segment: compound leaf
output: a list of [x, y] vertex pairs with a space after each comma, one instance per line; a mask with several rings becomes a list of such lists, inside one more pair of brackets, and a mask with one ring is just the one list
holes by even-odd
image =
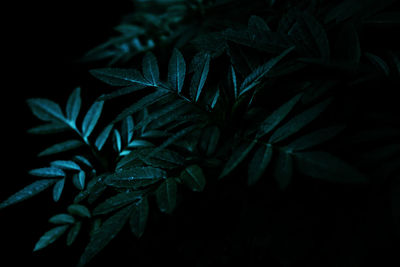
[[51, 100], [39, 98], [31, 98], [33, 99], [28, 99], [27, 102], [33, 114], [38, 118], [44, 121], [65, 121], [65, 118], [61, 109], [59, 105]]

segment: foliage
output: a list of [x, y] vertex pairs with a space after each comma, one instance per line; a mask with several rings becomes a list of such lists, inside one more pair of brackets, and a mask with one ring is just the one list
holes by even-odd
[[[73, 89], [64, 108], [50, 99], [36, 98], [27, 101], [34, 115], [44, 123], [28, 131], [33, 134], [71, 133], [69, 139], [49, 146], [37, 155], [49, 158], [49, 164], [28, 172], [40, 178], [0, 203], [1, 209], [34, 196], [51, 187], [54, 202], [71, 197], [63, 194], [65, 185], [71, 182], [77, 191], [66, 210], [49, 218], [49, 222], [56, 225], [44, 234], [34, 247], [35, 251], [45, 248], [65, 234], [67, 245], [73, 244], [85, 224], [91, 225], [92, 234], [77, 266], [84, 266], [98, 253], [128, 224], [134, 236], [140, 238], [144, 235], [150, 212], [156, 204], [161, 213], [172, 214], [178, 206], [181, 192], [187, 190], [201, 192], [210, 187], [245, 178], [250, 187], [257, 186], [261, 179], [274, 179], [275, 187], [287, 192], [293, 183], [301, 183], [303, 176], [331, 183], [358, 184], [381, 183], [394, 180], [400, 169], [398, 144], [386, 144], [343, 159], [340, 150], [381, 139], [400, 136], [398, 131], [376, 132], [369, 130], [358, 132], [342, 118], [334, 118], [345, 95], [376, 81], [399, 80], [399, 54], [393, 50], [375, 51], [360, 39], [363, 30], [376, 24], [389, 25], [399, 22], [395, 17], [385, 16], [393, 1], [366, 1], [362, 5], [355, 1], [251, 1], [233, 0], [149, 1], [135, 1], [135, 12], [125, 18], [116, 29], [120, 35], [86, 53], [85, 60], [107, 62], [107, 66], [90, 70], [90, 74], [114, 89], [96, 99], [85, 112], [82, 108], [81, 88]], [[383, 163], [375, 173], [364, 168], [377, 160]], [[117, 103], [121, 96], [131, 102], [125, 107]], [[102, 119], [105, 110], [114, 119]], [[328, 145], [338, 139], [335, 149]], [[248, 173], [246, 178], [236, 174]]]

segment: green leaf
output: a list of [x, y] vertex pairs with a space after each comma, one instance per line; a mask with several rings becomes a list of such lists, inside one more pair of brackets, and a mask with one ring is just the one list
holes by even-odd
[[80, 171], [81, 169], [79, 165], [72, 161], [68, 160], [57, 160], [52, 162], [49, 164], [53, 167], [65, 170], [75, 170]]
[[290, 47], [282, 52], [281, 54], [269, 60], [269, 61], [262, 65], [256, 68], [253, 72], [248, 75], [242, 83], [239, 90], [239, 96], [240, 96], [247, 92], [260, 83], [262, 78], [284, 57], [288, 54], [293, 50], [294, 50], [294, 47]]
[[85, 265], [107, 245], [121, 230], [127, 221], [133, 209], [133, 206], [128, 206], [115, 213], [114, 215], [105, 220], [98, 230], [94, 232], [86, 248], [82, 255], [78, 264], [81, 267]]
[[299, 114], [290, 120], [285, 124], [276, 130], [269, 140], [269, 143], [275, 143], [283, 140], [299, 131], [315, 119], [327, 108], [331, 101], [331, 99], [329, 99], [317, 104], [305, 111]]
[[29, 172], [30, 175], [42, 177], [63, 177], [65, 176], [65, 172], [62, 170], [56, 167], [46, 167], [44, 168], [39, 168], [31, 170]]
[[58, 144], [56, 144], [44, 150], [38, 154], [39, 157], [44, 156], [52, 155], [55, 154], [71, 150], [79, 147], [83, 145], [83, 144], [81, 141], [77, 140], [69, 140]]
[[157, 60], [153, 53], [149, 52], [148, 51], [143, 58], [143, 63], [142, 61], [143, 69], [143, 73], [144, 77], [148, 82], [154, 86], [156, 86], [159, 82], [159, 69]]
[[192, 190], [196, 192], [200, 192], [203, 191], [206, 184], [206, 180], [203, 172], [201, 168], [197, 165], [191, 165], [187, 167], [181, 173], [180, 177], [185, 184]]
[[124, 110], [116, 118], [112, 123], [115, 123], [124, 119], [128, 116], [133, 114], [144, 109], [149, 106], [168, 97], [169, 97], [169, 93], [166, 91], [162, 90], [159, 90], [147, 95]]
[[57, 180], [55, 179], [43, 179], [41, 180], [35, 181], [35, 182], [25, 187], [16, 193], [12, 195], [7, 199], [4, 201], [0, 203], [0, 209], [2, 209], [6, 207], [20, 202], [30, 198], [38, 194], [43, 191], [57, 182]]
[[219, 177], [219, 179], [220, 179], [226, 176], [234, 170], [246, 157], [250, 152], [256, 144], [255, 140], [251, 142], [247, 142], [243, 143], [240, 145], [235, 149], [225, 165], [222, 172]]
[[113, 86], [129, 86], [137, 84], [147, 86], [152, 86], [152, 84], [147, 81], [138, 70], [132, 69], [110, 68], [103, 68], [101, 69], [96, 69], [89, 71], [93, 76], [106, 83]]
[[251, 186], [255, 184], [261, 177], [267, 168], [271, 161], [273, 153], [273, 149], [271, 145], [267, 144], [268, 145], [262, 145], [258, 148], [249, 164], [248, 171], [248, 185]]
[[174, 89], [179, 93], [181, 93], [183, 86], [185, 78], [186, 70], [186, 64], [183, 56], [178, 49], [175, 48], [171, 57], [169, 61], [168, 70], [168, 81], [171, 85], [173, 89]]
[[109, 125], [105, 127], [103, 131], [100, 133], [95, 142], [95, 144], [96, 148], [100, 151], [103, 147], [108, 138], [110, 133], [113, 128], [113, 124], [109, 124]]
[[139, 238], [143, 235], [146, 225], [148, 217], [149, 211], [149, 206], [148, 199], [144, 198], [139, 201], [133, 205], [133, 210], [129, 221], [131, 230], [134, 235], [138, 238]]
[[382, 71], [387, 76], [391, 75], [390, 74], [390, 70], [386, 62], [381, 58], [380, 57], [370, 53], [365, 53], [366, 57], [370, 60], [372, 64]]
[[323, 143], [333, 138], [343, 131], [345, 127], [343, 126], [334, 126], [330, 127], [324, 128], [305, 135], [297, 139], [291, 143], [286, 146], [285, 147], [286, 150], [291, 152], [294, 151], [299, 151], [308, 149], [315, 146]]
[[97, 123], [102, 111], [103, 107], [104, 101], [95, 101], [90, 108], [84, 118], [82, 124], [82, 134], [84, 139], [86, 140], [89, 136], [93, 130]]
[[70, 204], [67, 209], [70, 214], [77, 215], [84, 218], [90, 218], [91, 216], [91, 214], [87, 207], [83, 205], [77, 204]]
[[73, 244], [77, 237], [81, 229], [82, 223], [79, 221], [78, 221], [71, 227], [67, 235], [67, 239], [66, 242], [67, 246], [71, 246]]
[[72, 216], [68, 214], [59, 214], [52, 216], [49, 220], [50, 223], [57, 224], [71, 224], [75, 223], [75, 218]]
[[64, 131], [71, 130], [71, 128], [67, 125], [63, 123], [59, 123], [55, 122], [54, 123], [50, 123], [34, 127], [28, 130], [27, 132], [31, 134], [48, 134], [64, 132]]
[[345, 183], [363, 183], [367, 182], [366, 177], [357, 170], [351, 166], [347, 163], [328, 153], [324, 152], [298, 152], [293, 154], [297, 168], [301, 173], [308, 176], [325, 180], [332, 182]]
[[280, 188], [283, 190], [287, 188], [291, 181], [293, 173], [293, 159], [291, 154], [280, 151], [277, 158], [274, 171], [274, 177]]
[[60, 238], [62, 234], [64, 234], [67, 229], [68, 229], [69, 225], [63, 225], [54, 228], [46, 232], [39, 240], [36, 244], [33, 251], [37, 251], [46, 247], [51, 244], [55, 241]]
[[66, 114], [68, 121], [72, 122], [74, 126], [79, 113], [81, 107], [81, 103], [80, 88], [78, 87], [72, 92], [68, 99], [66, 107]]
[[85, 184], [86, 176], [84, 171], [80, 171], [79, 173], [75, 173], [72, 178], [73, 185], [79, 190], [83, 190], [85, 186]]
[[103, 202], [98, 205], [93, 211], [93, 215], [96, 216], [106, 214], [114, 211], [122, 207], [137, 201], [142, 198], [143, 192], [141, 191], [134, 191], [132, 192], [124, 192], [114, 195], [114, 196], [107, 199]]
[[107, 176], [104, 181], [106, 185], [119, 188], [129, 188], [136, 189], [148, 186], [157, 182], [161, 179], [166, 178], [166, 172], [161, 169], [152, 167], [135, 167], [127, 169], [118, 170], [114, 173]]
[[53, 188], [53, 200], [56, 202], [58, 202], [60, 198], [64, 188], [65, 182], [65, 178], [64, 178], [57, 181]]
[[175, 209], [176, 203], [177, 186], [176, 182], [174, 178], [168, 178], [159, 186], [156, 192], [156, 198], [158, 206], [161, 212], [162, 212], [170, 214]]
[[52, 121], [54, 122], [65, 121], [65, 118], [61, 109], [59, 105], [51, 100], [39, 98], [33, 98], [27, 100], [27, 104], [28, 104], [33, 114], [38, 118], [44, 121]]
[[191, 99], [197, 102], [203, 89], [204, 85], [206, 81], [209, 70], [209, 66], [211, 58], [209, 54], [203, 54], [197, 63], [195, 67], [195, 71], [192, 77], [191, 82], [190, 91], [190, 95]]

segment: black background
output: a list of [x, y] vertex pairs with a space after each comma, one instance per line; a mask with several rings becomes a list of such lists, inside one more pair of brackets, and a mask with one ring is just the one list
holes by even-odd
[[[161, 216], [154, 225], [150, 224], [141, 243], [137, 243], [131, 235], [119, 236], [89, 265], [110, 264], [117, 266], [157, 266], [181, 263], [194, 267], [195, 258], [207, 266], [207, 258], [231, 256], [232, 251], [239, 250], [228, 233], [238, 231], [241, 239], [246, 240], [246, 234], [258, 236], [261, 243], [281, 238], [290, 242], [273, 243], [275, 248], [255, 251], [247, 244], [248, 251], [238, 251], [238, 255], [226, 262], [242, 261], [243, 265], [256, 266], [259, 253], [272, 266], [281, 266], [276, 259], [293, 257], [304, 254], [303, 266], [398, 266], [396, 254], [399, 250], [390, 211], [390, 197], [387, 188], [358, 188], [334, 186], [306, 181], [285, 194], [278, 193], [265, 183], [239, 197], [230, 195], [243, 184], [223, 184], [228, 188], [223, 195], [218, 196], [218, 192], [207, 192], [203, 195], [185, 196], [190, 204], [182, 204], [173, 217]], [[79, 58], [88, 50], [104, 41], [114, 33], [112, 29], [120, 21], [120, 16], [133, 10], [130, 1], [117, 1], [72, 0], [63, 2], [56, 1], [23, 2], [7, 8], [2, 12], [11, 14], [3, 24], [3, 77], [1, 93], [2, 141], [3, 156], [0, 183], [0, 201], [29, 184], [31, 178], [26, 173], [44, 162], [35, 159], [37, 153], [48, 146], [46, 138], [25, 134], [26, 130], [39, 123], [32, 115], [25, 102], [27, 98], [36, 97], [48, 98], [64, 105], [68, 95], [75, 86], [82, 86], [83, 94], [96, 97], [100, 94], [91, 86], [93, 79], [87, 72], [90, 66], [78, 62]], [[62, 209], [62, 203], [53, 206], [51, 191], [0, 212], [1, 266], [75, 266], [86, 243], [78, 239], [78, 245], [68, 249], [61, 241], [37, 253], [31, 253], [34, 245], [40, 236], [49, 229], [48, 218]], [[261, 194], [271, 204], [264, 207], [256, 196]], [[243, 228], [249, 231], [235, 230], [234, 226]], [[229, 223], [239, 218], [243, 219], [238, 223]], [[218, 204], [212, 205], [215, 198], [219, 200]], [[213, 206], [211, 211], [204, 208]]]

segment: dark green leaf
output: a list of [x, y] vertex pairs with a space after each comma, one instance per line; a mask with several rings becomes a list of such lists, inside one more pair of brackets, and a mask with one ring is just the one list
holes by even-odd
[[199, 143], [200, 147], [205, 153], [207, 156], [211, 156], [215, 151], [219, 142], [220, 134], [219, 128], [215, 126], [211, 126], [204, 129]]
[[67, 235], [67, 241], [66, 239], [67, 246], [71, 246], [76, 239], [80, 231], [82, 224], [80, 221], [78, 221], [71, 227]]
[[31, 110], [35, 116], [44, 121], [65, 121], [65, 118], [59, 105], [51, 100], [39, 98], [34, 98], [32, 99], [28, 99], [27, 102]]
[[119, 131], [116, 129], [114, 129], [113, 140], [113, 146], [115, 151], [119, 153], [119, 151], [120, 153], [122, 148], [121, 137]]
[[72, 92], [68, 99], [66, 107], [66, 116], [70, 123], [74, 123], [72, 124], [75, 125], [76, 120], [79, 114], [81, 103], [80, 88], [78, 87]]
[[129, 144], [131, 141], [133, 137], [134, 131], [134, 121], [132, 116], [128, 116], [122, 121], [121, 132], [121, 133], [124, 144]]
[[100, 151], [104, 145], [108, 138], [111, 131], [113, 127], [113, 124], [109, 124], [109, 125], [105, 127], [103, 131], [100, 133], [95, 142], [95, 144], [96, 148]]
[[72, 181], [75, 187], [79, 190], [83, 190], [85, 186], [85, 184], [86, 176], [84, 171], [80, 171], [79, 173], [75, 173], [72, 178]]
[[254, 16], [251, 16], [248, 22], [248, 30], [250, 39], [254, 41], [263, 37], [263, 35], [266, 35], [266, 33], [271, 31], [271, 30], [265, 21], [261, 18], [253, 15]]
[[234, 92], [234, 95], [235, 101], [238, 97], [238, 92], [237, 79], [235, 71], [233, 65], [231, 65], [231, 75], [233, 88]]
[[345, 162], [330, 154], [325, 152], [299, 152], [293, 154], [298, 170], [305, 175], [333, 182], [346, 183], [361, 183], [368, 182], [364, 175], [354, 168]]
[[345, 126], [333, 126], [331, 127], [323, 128], [309, 134], [307, 134], [297, 139], [291, 143], [286, 146], [285, 149], [291, 152], [294, 151], [299, 151], [304, 150], [323, 143], [331, 139], [337, 135], [344, 130]]
[[123, 192], [113, 196], [107, 199], [103, 202], [98, 205], [93, 211], [94, 216], [106, 214], [114, 211], [133, 202], [137, 201], [142, 198], [143, 192], [141, 191], [134, 191], [132, 192]]
[[152, 167], [134, 167], [128, 169], [118, 170], [114, 173], [107, 176], [104, 181], [107, 185], [119, 188], [129, 188], [136, 189], [147, 186], [153, 184], [157, 182], [161, 179], [166, 178], [166, 172], [161, 169]]
[[49, 220], [50, 223], [57, 224], [71, 224], [75, 223], [75, 218], [72, 216], [68, 214], [59, 214], [52, 216]]
[[103, 107], [104, 101], [95, 101], [90, 108], [84, 118], [82, 124], [82, 134], [84, 139], [86, 140], [89, 136], [93, 130], [97, 123], [102, 111]]
[[173, 89], [175, 89], [179, 94], [182, 90], [185, 78], [186, 70], [186, 64], [183, 56], [178, 49], [175, 48], [169, 62], [168, 69], [168, 81], [171, 85]]
[[79, 147], [83, 145], [83, 144], [81, 141], [77, 140], [69, 140], [58, 144], [56, 144], [44, 150], [37, 155], [39, 156], [46, 156], [71, 150]]
[[285, 118], [298, 102], [301, 98], [303, 94], [298, 94], [286, 103], [284, 104], [276, 110], [263, 121], [260, 126], [257, 134], [257, 138], [260, 138], [272, 131], [279, 123], [285, 119]]
[[143, 69], [143, 73], [144, 77], [148, 82], [154, 86], [158, 86], [157, 85], [159, 81], [159, 72], [158, 63], [156, 58], [153, 53], [149, 52], [143, 57], [143, 63], [142, 61]]
[[122, 209], [106, 220], [104, 222], [98, 230], [94, 232], [86, 248], [82, 255], [78, 264], [81, 267], [85, 265], [107, 245], [120, 231], [123, 227], [127, 221], [133, 209], [132, 205]]
[[202, 169], [197, 165], [190, 165], [183, 170], [180, 177], [185, 184], [192, 190], [196, 192], [200, 192], [203, 191], [206, 184], [206, 180], [203, 173]]
[[60, 198], [64, 188], [65, 182], [65, 178], [58, 180], [56, 184], [54, 185], [53, 190], [53, 200], [56, 202], [58, 202]]
[[262, 145], [258, 148], [249, 164], [248, 171], [248, 185], [251, 186], [255, 184], [261, 177], [270, 163], [272, 158], [273, 153], [273, 149], [271, 145], [267, 144], [268, 145]]
[[292, 178], [293, 170], [293, 159], [291, 154], [280, 151], [278, 155], [274, 171], [274, 177], [278, 184], [281, 189], [285, 189], [290, 183]]
[[54, 228], [45, 233], [39, 240], [36, 244], [33, 251], [37, 251], [46, 247], [55, 241], [68, 229], [69, 225], [63, 225]]
[[91, 214], [87, 207], [83, 205], [77, 204], [71, 204], [73, 205], [69, 205], [67, 209], [70, 214], [77, 215], [84, 218], [90, 218], [91, 216]]
[[209, 66], [211, 58], [209, 54], [202, 54], [201, 57], [195, 66], [194, 65], [195, 70], [191, 82], [190, 91], [190, 95], [191, 99], [197, 102], [203, 89], [204, 85], [206, 81], [209, 70]]
[[65, 170], [75, 170], [80, 171], [81, 169], [79, 165], [72, 161], [68, 160], [57, 160], [52, 162], [49, 164], [53, 167]]
[[305, 111], [299, 114], [290, 120], [285, 124], [276, 130], [269, 140], [270, 143], [275, 143], [281, 141], [294, 134], [300, 130], [311, 122], [319, 116], [327, 107], [330, 104], [331, 100], [329, 99], [319, 103]]
[[220, 179], [226, 176], [234, 170], [246, 157], [250, 152], [255, 145], [257, 145], [255, 141], [251, 142], [247, 142], [243, 143], [238, 147], [235, 149], [225, 165], [222, 172], [219, 177], [219, 179]]
[[380, 57], [370, 53], [365, 53], [366, 56], [372, 63], [374, 65], [379, 69], [387, 76], [391, 75], [390, 74], [390, 70], [386, 62], [381, 58]]
[[161, 212], [167, 213], [170, 214], [175, 209], [176, 203], [177, 186], [176, 182], [174, 178], [168, 178], [159, 186], [156, 192], [156, 197], [158, 206]]
[[103, 101], [108, 100], [125, 95], [138, 91], [139, 91], [148, 87], [147, 85], [139, 84], [135, 84], [130, 86], [124, 87], [122, 88], [107, 94], [101, 96], [97, 99]]
[[110, 85], [115, 86], [129, 86], [137, 84], [147, 86], [153, 85], [147, 81], [138, 70], [132, 69], [109, 68], [104, 68], [102, 69], [95, 69], [90, 71], [91, 74], [100, 80]]
[[50, 123], [42, 125], [32, 128], [28, 130], [28, 133], [33, 134], [47, 134], [58, 133], [66, 131], [71, 129], [69, 126], [63, 123], [59, 123], [55, 122], [56, 123]]
[[42, 179], [44, 180], [39, 180], [25, 187], [16, 193], [14, 194], [4, 201], [0, 203], [0, 209], [4, 208], [11, 205], [15, 204], [30, 198], [38, 194], [57, 182], [57, 180], [53, 179]]
[[139, 238], [143, 235], [146, 225], [148, 217], [149, 211], [149, 206], [148, 199], [145, 197], [133, 205], [133, 210], [129, 220], [132, 233], [138, 238]]
[[42, 168], [34, 169], [29, 171], [29, 174], [36, 176], [43, 177], [63, 177], [65, 176], [65, 172], [59, 168], [53, 167], [44, 167], [46, 168]]

